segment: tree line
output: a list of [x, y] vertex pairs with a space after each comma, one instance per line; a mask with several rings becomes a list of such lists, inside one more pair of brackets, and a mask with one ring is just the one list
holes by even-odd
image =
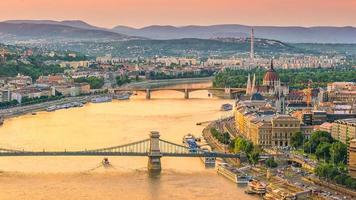
[[[356, 82], [356, 70], [349, 68], [304, 68], [302, 69], [277, 69], [281, 82], [288, 84], [289, 87], [293, 89], [302, 89], [306, 87], [310, 79], [313, 82], [311, 87], [326, 87], [327, 83], [334, 82], [343, 81], [352, 82]], [[248, 73], [251, 75], [256, 74], [257, 85], [262, 85], [263, 77], [267, 70], [260, 68], [255, 68], [250, 70], [238, 69], [227, 69], [218, 73], [215, 77], [213, 81], [213, 87], [246, 87]]]

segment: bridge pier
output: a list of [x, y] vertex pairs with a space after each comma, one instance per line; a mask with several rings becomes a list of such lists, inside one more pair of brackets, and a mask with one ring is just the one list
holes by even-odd
[[146, 99], [151, 99], [151, 93], [150, 89], [146, 89]]
[[187, 99], [189, 99], [189, 93], [188, 89], [185, 89], [185, 94], [184, 98]]
[[161, 163], [160, 159], [162, 156], [159, 145], [159, 139], [160, 135], [159, 132], [155, 131], [151, 131], [150, 135], [150, 147], [148, 157], [149, 157], [148, 162], [148, 171], [153, 172], [160, 172], [161, 170]]

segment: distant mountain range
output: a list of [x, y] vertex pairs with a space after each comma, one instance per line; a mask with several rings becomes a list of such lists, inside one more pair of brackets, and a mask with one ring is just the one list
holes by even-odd
[[[0, 22], [0, 39], [41, 39], [63, 39], [86, 40], [126, 40], [142, 38], [161, 40], [192, 38], [202, 39], [223, 38], [243, 38], [250, 37], [250, 33], [252, 26], [239, 25], [235, 24], [204, 26], [184, 26], [180, 27], [170, 26], [163, 26], [155, 25], [142, 28], [134, 28], [126, 26], [117, 26], [111, 29], [94, 26], [79, 20], [56, 21], [50, 20], [10, 20], [8, 21]], [[281, 41], [289, 43], [356, 43], [356, 27], [300, 27], [294, 26], [288, 27], [266, 26], [254, 26], [255, 33], [255, 37]]]
[[118, 33], [108, 30], [90, 25], [84, 22], [80, 21], [64, 21], [60, 22], [47, 20], [41, 20], [37, 21], [29, 20], [14, 20], [12, 21], [0, 22], [0, 41], [13, 41], [24, 40], [37, 39], [53, 41], [60, 40], [58, 41], [76, 40], [85, 41], [89, 40], [93, 41], [100, 40], [121, 40], [136, 39], [139, 37], [133, 37]]
[[[125, 26], [118, 26], [112, 29], [114, 32], [135, 36], [139, 36], [154, 39], [169, 39], [192, 38], [206, 39], [220, 37], [250, 37], [250, 34], [252, 27], [243, 25], [223, 25], [201, 26], [185, 26], [181, 27], [167, 26], [158, 26], [150, 26], [138, 29]], [[259, 38], [263, 38], [284, 41], [282, 42], [299, 43], [356, 43], [356, 27], [312, 27], [308, 28], [304, 27], [287, 27], [265, 26], [254, 26], [255, 37]]]

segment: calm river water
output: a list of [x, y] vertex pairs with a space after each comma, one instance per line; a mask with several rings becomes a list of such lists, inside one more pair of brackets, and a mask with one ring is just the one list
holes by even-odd
[[[119, 199], [128, 200], [194, 199], [198, 200], [225, 199], [256, 199], [243, 193], [245, 188], [236, 185], [223, 177], [218, 175], [214, 169], [206, 169], [199, 158], [162, 158], [163, 171], [159, 177], [149, 177], [147, 173], [147, 157], [108, 157], [114, 168], [108, 169], [98, 167], [103, 157], [0, 157], [0, 200], [24, 199], [35, 200], [94, 199], [115, 200]], [[159, 131], [162, 139], [177, 143], [181, 143], [182, 136], [190, 132], [196, 135], [201, 134], [203, 126], [196, 126], [196, 122], [206, 121], [216, 119], [227, 114], [219, 111], [221, 104], [231, 102], [230, 100], [224, 100], [208, 97], [208, 91], [197, 91], [190, 94], [191, 100], [183, 99], [184, 94], [172, 91], [152, 92], [152, 100], [144, 100], [144, 94], [139, 94], [128, 101], [114, 101], [110, 103], [88, 104], [84, 107], [52, 112], [40, 112], [36, 115], [26, 115], [6, 120], [4, 124], [0, 129], [0, 147], [14, 149], [37, 150], [79, 150], [113, 146], [146, 139], [151, 130]]]

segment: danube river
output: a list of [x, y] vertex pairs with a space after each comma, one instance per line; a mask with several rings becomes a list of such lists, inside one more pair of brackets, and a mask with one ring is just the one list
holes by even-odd
[[[217, 199], [253, 199], [257, 198], [244, 194], [245, 188], [236, 185], [223, 177], [218, 175], [214, 169], [206, 169], [199, 158], [162, 158], [162, 174], [157, 177], [150, 177], [147, 173], [147, 157], [108, 157], [114, 168], [106, 169], [100, 167], [101, 157], [0, 157], [0, 200], [27, 199], [35, 200], [44, 199], [48, 200], [79, 199], [97, 199], [112, 200], [123, 199], [127, 200], [200, 199], [204, 200]], [[215, 98], [210, 98], [207, 91], [197, 91], [190, 94], [191, 99], [187, 100], [183, 99], [184, 93], [170, 91], [152, 92], [152, 100], [144, 100], [144, 94], [139, 94], [128, 101], [114, 101], [110, 103], [88, 104], [81, 108], [76, 108], [51, 112], [40, 112], [35, 115], [26, 115], [6, 120], [4, 124], [0, 129], [0, 147], [14, 149], [37, 150], [80, 150], [114, 146], [145, 139], [151, 130], [159, 131], [162, 139], [181, 144], [183, 135], [190, 133], [200, 136], [203, 126], [196, 126], [197, 122], [212, 120], [228, 115], [218, 110], [222, 104], [232, 102]]]

